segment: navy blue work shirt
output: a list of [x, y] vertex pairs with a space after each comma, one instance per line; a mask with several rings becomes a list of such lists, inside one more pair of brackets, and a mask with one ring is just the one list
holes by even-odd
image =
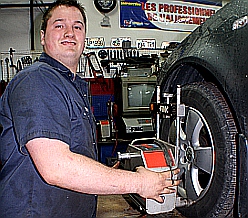
[[60, 140], [68, 144], [72, 152], [84, 155], [93, 159], [97, 160], [97, 153], [95, 131], [95, 124], [88, 100], [87, 83], [77, 75], [74, 79], [74, 74], [67, 68], [57, 61], [43, 52], [39, 61], [21, 71], [12, 79], [1, 98], [0, 105], [0, 123], [4, 127], [0, 138], [0, 159], [3, 165], [0, 176], [0, 218], [11, 218], [15, 217], [22, 218], [26, 217], [39, 218], [66, 218], [72, 217], [79, 218], [95, 217], [97, 198], [95, 195], [84, 194], [49, 185], [43, 180], [37, 171], [25, 147], [26, 143], [30, 140], [41, 137]]

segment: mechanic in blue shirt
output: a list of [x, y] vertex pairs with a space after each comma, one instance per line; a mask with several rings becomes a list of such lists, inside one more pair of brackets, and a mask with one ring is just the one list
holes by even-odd
[[[140, 167], [134, 172], [111, 168], [97, 162], [97, 154], [95, 124], [88, 100], [87, 83], [76, 74], [79, 59], [83, 51], [86, 31], [86, 18], [84, 8], [74, 0], [58, 0], [44, 13], [41, 34], [41, 42], [44, 50], [38, 62], [18, 73], [9, 84], [0, 100], [0, 122], [3, 128], [0, 140], [0, 151], [2, 166], [0, 177], [0, 218], [27, 217], [51, 218], [60, 217], [79, 217], [83, 218], [96, 216], [97, 194], [115, 194], [136, 193], [146, 198], [151, 198], [162, 202], [160, 194], [173, 192], [170, 188], [172, 184], [170, 172], [156, 173]], [[175, 181], [174, 185], [178, 185], [179, 181]]]

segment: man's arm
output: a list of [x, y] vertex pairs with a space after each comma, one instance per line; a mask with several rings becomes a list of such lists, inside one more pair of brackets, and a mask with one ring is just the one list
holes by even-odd
[[[39, 172], [45, 181], [49, 184], [84, 193], [93, 194], [117, 194], [136, 193], [146, 198], [152, 198], [161, 202], [162, 200], [158, 195], [165, 193], [169, 193], [172, 191], [169, 189], [172, 185], [172, 181], [170, 180], [171, 174], [170, 172], [156, 173], [148, 170], [142, 167], [139, 167], [136, 172], [127, 171], [108, 167], [100, 163], [85, 156], [71, 152], [67, 144], [59, 140], [44, 138], [36, 138], [28, 142], [26, 146]], [[178, 185], [179, 181], [176, 181], [174, 185]]]

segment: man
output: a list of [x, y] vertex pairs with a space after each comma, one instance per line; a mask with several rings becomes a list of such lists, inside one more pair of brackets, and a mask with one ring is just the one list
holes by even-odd
[[[160, 195], [164, 193], [170, 193], [172, 184], [170, 172], [162, 173], [155, 173], [141, 167], [135, 172], [126, 171], [107, 167], [96, 161], [97, 156], [95, 124], [88, 100], [87, 91], [87, 83], [76, 75], [77, 65], [84, 48], [86, 25], [86, 19], [83, 7], [74, 0], [58, 0], [43, 16], [41, 35], [41, 40], [44, 50], [38, 62], [18, 73], [10, 83], [1, 99], [0, 106], [0, 119], [3, 129], [0, 140], [1, 161], [3, 165], [1, 172], [0, 189], [0, 217], [42, 217], [46, 218], [51, 217], [95, 217], [97, 194], [115, 194], [136, 193], [146, 198], [151, 198], [162, 202]], [[177, 180], [174, 185], [179, 185]]]

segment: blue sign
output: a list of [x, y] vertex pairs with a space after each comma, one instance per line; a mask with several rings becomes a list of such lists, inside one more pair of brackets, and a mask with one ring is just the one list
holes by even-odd
[[159, 29], [163, 30], [184, 31], [191, 31], [204, 22], [220, 8], [219, 4], [208, 1], [193, 0], [189, 1], [179, 1], [167, 0], [163, 2], [160, 0], [155, 0], [151, 1], [145, 0], [121, 0], [120, 5], [120, 28], [138, 28]]

